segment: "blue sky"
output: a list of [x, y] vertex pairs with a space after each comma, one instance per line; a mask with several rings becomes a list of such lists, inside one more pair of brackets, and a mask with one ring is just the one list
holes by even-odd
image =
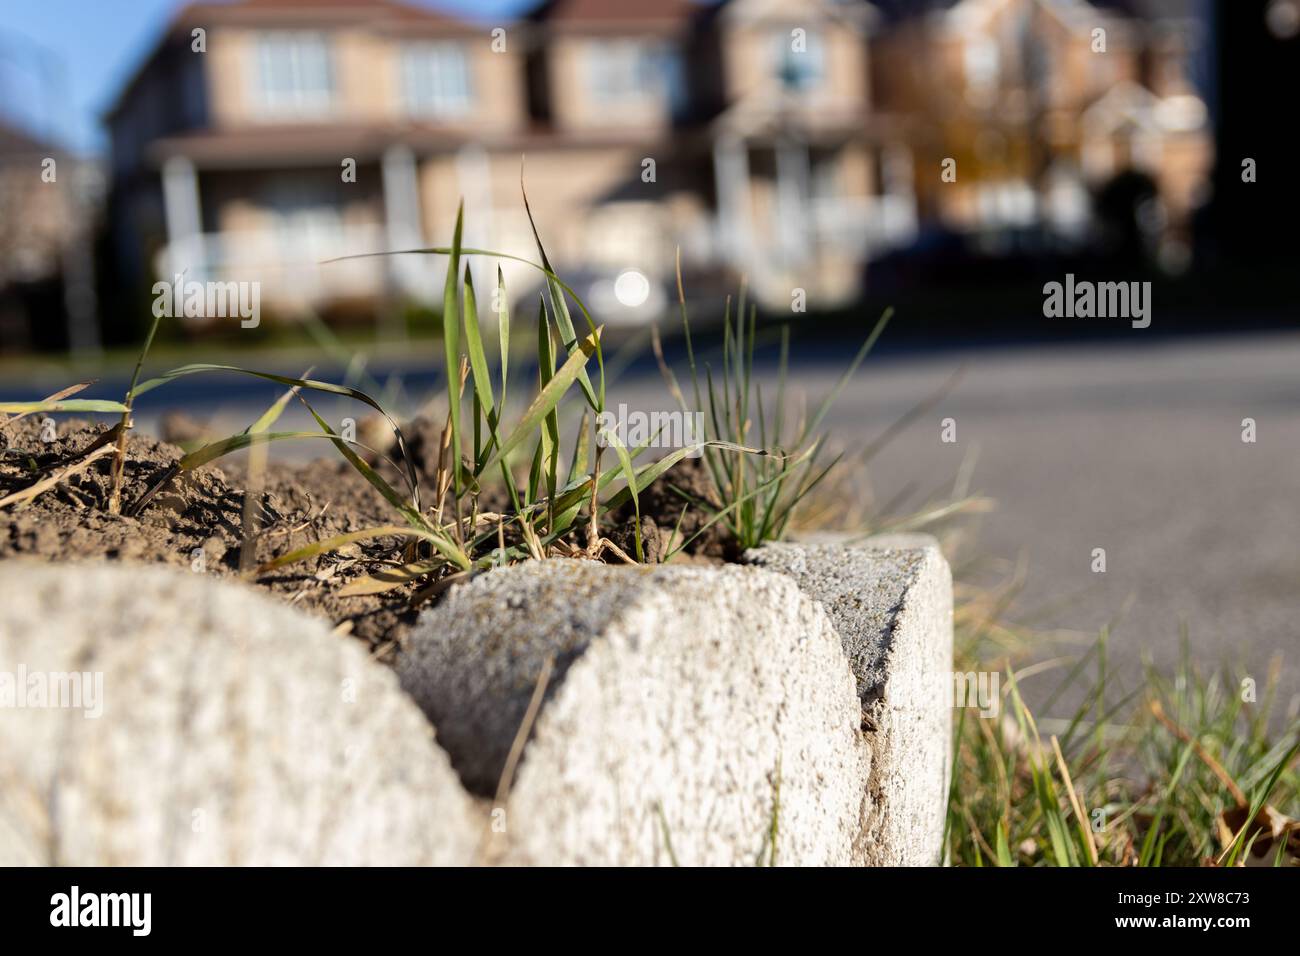
[[[99, 116], [159, 34], [168, 19], [187, 0], [0, 0], [0, 117], [31, 132], [77, 150], [91, 152], [103, 149], [105, 142]], [[534, 5], [534, 0], [408, 0], [418, 4], [482, 19], [515, 14]]]

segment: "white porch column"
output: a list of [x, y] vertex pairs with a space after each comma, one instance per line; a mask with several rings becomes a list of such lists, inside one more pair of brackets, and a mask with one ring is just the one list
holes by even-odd
[[885, 196], [885, 214], [883, 218], [883, 239], [887, 244], [900, 245], [915, 237], [918, 227], [917, 199], [915, 191], [913, 157], [911, 150], [905, 145], [900, 143], [886, 148], [882, 154], [882, 179]]
[[811, 237], [809, 228], [810, 162], [808, 145], [783, 136], [777, 143], [775, 148], [777, 205], [779, 211], [777, 229], [784, 262], [787, 267], [797, 266], [808, 258]]
[[[381, 173], [385, 215], [385, 228], [389, 252], [422, 246], [421, 211], [416, 161], [413, 151], [407, 146], [399, 144], [386, 149], [381, 161]], [[418, 288], [418, 260], [414, 257], [395, 256], [389, 259], [389, 274], [396, 287], [405, 292], [416, 292]]]
[[[494, 240], [494, 207], [489, 153], [478, 144], [467, 144], [457, 151], [455, 162], [456, 179], [467, 211], [463, 239], [465, 246], [492, 249], [500, 248]], [[467, 257], [465, 261], [471, 271], [477, 290], [490, 290], [495, 288], [496, 278], [495, 267], [484, 257]]]
[[746, 144], [737, 137], [728, 135], [717, 138], [714, 143], [713, 156], [720, 244], [726, 258], [733, 266], [745, 272], [751, 271], [752, 262], [750, 182]]
[[167, 281], [173, 281], [175, 275], [188, 271], [189, 278], [198, 281], [205, 281], [208, 268], [205, 255], [202, 226], [200, 197], [196, 170], [192, 162], [184, 157], [177, 156], [166, 160], [162, 170], [162, 178], [165, 222], [167, 233]]

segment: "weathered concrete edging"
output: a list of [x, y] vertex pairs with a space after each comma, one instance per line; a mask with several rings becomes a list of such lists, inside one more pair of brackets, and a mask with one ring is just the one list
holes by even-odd
[[[368, 659], [357, 641], [331, 634], [324, 624], [248, 588], [173, 569], [119, 565], [48, 565], [5, 561], [0, 576], [0, 865], [470, 864], [483, 825], [426, 723], [387, 668]], [[52, 706], [61, 695], [80, 706]]]
[[520, 565], [489, 574], [459, 588], [423, 616], [398, 665], [403, 684], [429, 716], [469, 789], [486, 798], [495, 792], [547, 659], [554, 663], [501, 823], [498, 859], [520, 863], [731, 864], [753, 862], [766, 829], [776, 833], [776, 861], [794, 864], [934, 865], [940, 861], [950, 739], [950, 709], [942, 688], [951, 675], [951, 583], [948, 568], [931, 538], [872, 540], [858, 550], [835, 545], [772, 545], [746, 555], [752, 566], [625, 568], [558, 561]]
[[614, 567], [574, 561], [546, 561], [501, 569], [457, 589], [422, 617], [399, 665], [402, 683], [431, 718], [465, 783], [477, 794], [492, 795], [547, 659], [554, 661], [545, 697], [508, 800], [500, 860], [514, 864], [751, 865], [758, 859], [775, 861], [846, 865], [857, 826], [869, 762], [854, 683], [830, 620], [785, 577], [747, 567]]
[[319, 621], [241, 585], [159, 566], [2, 564], [0, 578], [0, 864], [451, 864], [922, 865], [940, 863], [950, 735], [952, 609], [950, 573], [932, 539], [870, 539], [859, 549], [836, 544], [774, 544], [749, 553], [745, 565], [622, 567], [563, 560], [523, 563], [459, 584], [421, 618], [402, 651], [396, 675]]
[[829, 614], [836, 627], [853, 672], [867, 724], [872, 765], [863, 825], [854, 846], [854, 863], [869, 865], [937, 865], [943, 861], [942, 839], [951, 759], [952, 592], [951, 573], [934, 539], [924, 534], [872, 537], [856, 548], [838, 544], [772, 544], [746, 554], [747, 561], [788, 575]]

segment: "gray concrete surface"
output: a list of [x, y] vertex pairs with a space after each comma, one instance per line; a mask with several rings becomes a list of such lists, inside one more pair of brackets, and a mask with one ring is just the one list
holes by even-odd
[[7, 561], [0, 572], [0, 854], [0, 865], [378, 865], [469, 864], [484, 826], [419, 711], [399, 689], [392, 671], [370, 660], [357, 641], [330, 633], [321, 622], [239, 585], [161, 567], [85, 565], [53, 566]]
[[670, 567], [636, 569], [558, 560], [505, 568], [453, 589], [446, 601], [424, 613], [398, 665], [402, 683], [434, 722], [467, 786], [484, 797], [495, 793], [547, 658], [554, 662], [542, 704], [506, 801], [495, 861], [529, 864], [748, 866], [772, 860], [770, 838], [775, 817], [775, 863], [791, 865], [842, 865], [855, 861], [870, 759], [855, 682], [828, 615], [782, 575], [747, 567]]
[[[642, 864], [747, 865], [772, 858], [760, 851], [776, 818], [776, 862], [792, 864], [934, 865], [940, 862], [951, 732], [952, 624], [951, 578], [934, 541], [916, 538], [849, 549], [837, 544], [769, 546], [746, 553], [751, 566], [623, 568], [560, 560], [505, 568], [454, 588], [442, 604], [424, 613], [397, 666], [403, 684], [435, 724], [467, 788], [482, 797], [502, 800], [493, 862], [533, 864]], [[520, 727], [531, 731], [521, 748]]]
[[748, 562], [793, 577], [801, 590], [824, 608], [835, 625], [856, 680], [871, 764], [862, 825], [854, 846], [854, 861], [873, 866], [939, 865], [944, 857], [942, 844], [951, 758], [953, 663], [952, 581], [948, 566], [934, 539], [919, 535], [870, 538], [859, 547], [847, 548], [841, 544], [774, 544], [746, 552]]

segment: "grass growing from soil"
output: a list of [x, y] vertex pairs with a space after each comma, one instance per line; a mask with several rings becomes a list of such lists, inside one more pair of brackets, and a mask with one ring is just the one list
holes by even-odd
[[[796, 510], [843, 460], [843, 451], [822, 466], [828, 438], [819, 428], [841, 391], [856, 372], [890, 321], [892, 309], [882, 315], [842, 375], [812, 413], [790, 421], [786, 390], [789, 356], [789, 328], [781, 327], [776, 393], [771, 404], [765, 402], [761, 386], [752, 376], [757, 333], [757, 305], [747, 303], [743, 285], [733, 311], [730, 296], [724, 310], [721, 366], [716, 375], [711, 364], [697, 361], [678, 260], [677, 282], [683, 337], [690, 374], [693, 402], [687, 400], [673, 371], [666, 365], [656, 328], [652, 345], [667, 386], [684, 414], [700, 413], [708, 440], [702, 450], [709, 474], [725, 505], [713, 509], [712, 523], [720, 520], [740, 551], [784, 537]], [[750, 456], [750, 443], [777, 453]], [[707, 508], [706, 503], [687, 495], [690, 505]]]
[[[348, 582], [344, 594], [374, 594], [410, 585], [420, 592], [468, 574], [513, 562], [555, 556], [640, 562], [669, 559], [720, 522], [735, 541], [730, 553], [783, 535], [797, 506], [835, 465], [818, 463], [825, 441], [816, 431], [835, 396], [830, 395], [811, 418], [799, 422], [789, 454], [782, 449], [785, 423], [784, 373], [774, 409], [765, 409], [760, 389], [751, 389], [755, 314], [750, 309], [747, 335], [743, 292], [734, 325], [728, 308], [719, 387], [706, 364], [707, 392], [701, 390], [683, 295], [682, 312], [696, 404], [714, 423], [706, 435], [649, 463], [637, 464], [659, 435], [629, 449], [604, 420], [606, 379], [600, 328], [580, 299], [555, 273], [534, 224], [538, 262], [462, 246], [463, 208], [457, 215], [451, 246], [398, 252], [446, 257], [440, 363], [446, 389], [446, 415], [432, 487], [423, 488], [399, 425], [372, 394], [350, 386], [220, 364], [188, 364], [140, 382], [160, 320], [154, 320], [121, 402], [70, 398], [91, 383], [82, 383], [39, 402], [0, 404], [0, 413], [118, 412], [119, 423], [101, 433], [81, 455], [63, 459], [0, 503], [19, 507], [100, 459], [110, 456], [107, 513], [137, 516], [177, 478], [240, 450], [258, 451], [249, 471], [266, 443], [325, 438], [390, 506], [395, 520], [319, 540], [240, 571], [248, 574], [269, 572], [358, 544], [396, 538], [401, 542], [379, 572]], [[183, 376], [214, 373], [248, 375], [285, 385], [289, 389], [246, 429], [189, 451], [143, 489], [123, 487], [133, 409], [142, 396]], [[645, 490], [683, 460], [704, 453], [719, 494], [707, 498], [676, 491], [703, 515], [690, 536], [648, 558], [642, 539], [641, 500]], [[490, 314], [483, 315], [467, 259], [476, 255], [525, 262], [544, 278], [535, 323], [535, 360], [523, 369], [511, 367], [511, 339], [519, 340], [499, 266]], [[310, 403], [312, 392], [343, 396], [371, 407], [391, 428], [393, 458], [335, 431]], [[307, 408], [320, 431], [273, 431], [286, 406], [295, 399]], [[631, 534], [621, 547], [606, 535], [612, 518], [632, 508]], [[585, 406], [576, 428], [563, 435], [559, 408], [573, 396]], [[879, 323], [839, 384], [853, 374], [888, 320]], [[530, 392], [522, 414], [508, 423], [508, 399]], [[587, 326], [581, 335], [574, 321], [571, 302]], [[498, 348], [490, 355], [487, 343], [494, 337]]]
[[[738, 550], [782, 537], [795, 526], [853, 526], [839, 503], [845, 471], [818, 429], [836, 396], [890, 320], [883, 315], [832, 392], [809, 416], [792, 416], [785, 390], [789, 337], [782, 331], [778, 386], [769, 403], [752, 375], [757, 313], [742, 293], [724, 315], [721, 363], [717, 369], [696, 354], [679, 274], [678, 284], [691, 394], [689, 400], [666, 363], [656, 334], [653, 344], [670, 391], [685, 413], [702, 413], [707, 428], [700, 447], [681, 448], [650, 464], [636, 464], [653, 441], [629, 449], [596, 425], [605, 407], [605, 370], [600, 327], [552, 268], [538, 237], [539, 262], [527, 262], [545, 278], [535, 324], [535, 360], [525, 369], [511, 366], [511, 341], [520, 339], [498, 269], [492, 336], [486, 334], [466, 256], [510, 257], [462, 246], [459, 213], [451, 246], [410, 251], [447, 257], [441, 339], [447, 410], [434, 486], [422, 489], [398, 424], [372, 394], [344, 385], [217, 364], [189, 364], [139, 382], [157, 326], [153, 326], [122, 401], [74, 398], [93, 383], [80, 382], [35, 403], [0, 403], [0, 425], [44, 413], [111, 413], [122, 417], [75, 455], [32, 472], [29, 483], [0, 499], [0, 508], [17, 508], [107, 458], [112, 487], [107, 510], [136, 515], [172, 480], [229, 454], [283, 440], [326, 440], [383, 497], [398, 520], [331, 537], [280, 555], [250, 572], [269, 571], [369, 540], [395, 538], [401, 542], [379, 570], [348, 583], [342, 594], [374, 594], [408, 586], [417, 597], [477, 570], [550, 555], [644, 561], [639, 502], [658, 480], [705, 516], [692, 538], [720, 524]], [[1148, 666], [1136, 688], [1121, 688], [1107, 664], [1105, 637], [1064, 671], [1060, 688], [1090, 688], [1069, 720], [1036, 719], [1020, 697], [1021, 681], [1041, 678], [1042, 664], [1029, 663], [1025, 634], [999, 623], [999, 599], [967, 592], [956, 613], [958, 671], [1001, 673], [1000, 717], [983, 719], [970, 709], [955, 709], [955, 748], [945, 841], [950, 861], [958, 865], [1295, 865], [1300, 856], [1299, 718], [1275, 715], [1276, 671], [1247, 693], [1241, 676], [1226, 670], [1203, 674], [1187, 659], [1171, 678]], [[209, 373], [252, 375], [288, 388], [248, 429], [189, 451], [147, 488], [124, 488], [123, 467], [136, 399], [182, 376]], [[371, 407], [392, 429], [396, 462], [331, 428], [305, 397], [314, 392], [343, 396]], [[961, 490], [899, 522], [866, 530], [924, 527], [982, 506]], [[718, 497], [710, 501], [675, 487], [671, 470], [685, 456], [701, 452]], [[295, 399], [308, 408], [320, 431], [272, 432], [287, 405]], [[636, 515], [630, 549], [624, 550], [604, 536], [612, 515], [630, 504]], [[575, 391], [584, 408], [577, 428], [563, 436], [558, 409]], [[485, 489], [504, 485], [505, 501], [494, 510], [484, 507]], [[526, 393], [523, 412], [508, 425], [506, 408]], [[855, 459], [862, 464], [894, 433], [893, 429]], [[669, 559], [691, 543], [679, 536], [662, 558]], [[569, 303], [576, 306], [588, 328], [579, 336]], [[496, 338], [498, 354], [490, 355], [485, 340]]]
[[[979, 593], [958, 604], [956, 615], [956, 668], [963, 673], [1001, 669], [999, 716], [989, 718], [970, 708], [955, 709], [953, 760], [945, 843], [951, 863], [966, 866], [1300, 866], [1300, 775], [1300, 714], [1280, 714], [1276, 694], [1280, 660], [1258, 682], [1225, 666], [1206, 673], [1186, 654], [1171, 676], [1146, 663], [1135, 686], [1123, 686], [1122, 676], [1108, 665], [1106, 633], [1081, 656], [1046, 663], [1028, 656], [1028, 633], [996, 623], [998, 601]], [[1063, 670], [1048, 705], [1065, 692], [1086, 689], [1081, 702], [1067, 719], [1036, 719], [1021, 697], [1021, 681], [1037, 680], [1052, 663]]]

